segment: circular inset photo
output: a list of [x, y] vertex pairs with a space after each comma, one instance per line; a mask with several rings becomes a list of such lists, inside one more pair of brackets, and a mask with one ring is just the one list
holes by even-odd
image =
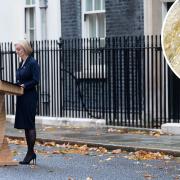
[[176, 0], [168, 12], [163, 23], [162, 32], [161, 31], [162, 43], [162, 47], [165, 58], [168, 64], [174, 73], [180, 78], [180, 0]]

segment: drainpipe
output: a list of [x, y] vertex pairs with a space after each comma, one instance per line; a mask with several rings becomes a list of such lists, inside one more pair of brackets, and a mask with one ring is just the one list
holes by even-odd
[[46, 40], [47, 38], [47, 15], [46, 10], [48, 6], [48, 0], [39, 0], [40, 15], [41, 17], [41, 38], [42, 40]]

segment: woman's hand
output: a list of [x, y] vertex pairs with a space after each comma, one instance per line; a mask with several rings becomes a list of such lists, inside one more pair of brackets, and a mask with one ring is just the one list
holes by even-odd
[[24, 88], [24, 84], [20, 84], [20, 86]]

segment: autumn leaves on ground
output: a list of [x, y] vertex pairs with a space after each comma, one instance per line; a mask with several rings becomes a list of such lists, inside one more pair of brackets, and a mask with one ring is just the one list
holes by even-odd
[[[83, 155], [96, 156], [106, 154], [112, 154], [112, 155], [108, 160], [110, 160], [116, 156], [112, 156], [118, 154], [124, 154], [124, 158], [127, 158], [133, 160], [164, 160], [162, 159], [168, 160], [172, 158], [172, 156], [167, 155], [161, 152], [156, 152], [156, 153], [144, 151], [142, 150], [134, 152], [132, 152], [122, 151], [121, 149], [117, 149], [110, 151], [103, 147], [88, 147], [86, 144], [82, 145], [74, 144], [76, 145], [70, 145], [69, 143], [65, 144], [57, 144], [57, 143], [53, 141], [51, 142], [46, 142], [42, 143], [38, 142], [35, 144], [38, 146], [52, 147], [56, 148], [51, 151], [52, 150], [43, 150], [36, 149], [36, 153], [45, 155], [54, 154], [79, 154]], [[129, 133], [149, 135], [151, 136], [158, 137], [162, 135], [162, 133], [161, 132], [153, 131], [148, 132], [144, 131], [130, 131], [130, 132], [125, 129], [121, 130], [110, 128], [108, 130], [109, 133]], [[24, 140], [14, 139], [7, 138], [9, 143], [19, 145], [26, 146], [26, 142]], [[14, 154], [18, 153], [14, 149]]]

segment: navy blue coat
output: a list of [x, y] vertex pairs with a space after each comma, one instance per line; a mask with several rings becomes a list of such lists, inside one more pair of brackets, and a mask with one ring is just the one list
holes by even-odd
[[40, 69], [38, 64], [36, 60], [31, 56], [29, 56], [26, 60], [22, 68], [22, 63], [20, 63], [20, 67], [18, 69], [16, 73], [16, 83], [20, 85], [20, 84], [24, 84], [24, 94], [21, 96], [17, 96], [16, 110], [15, 121], [14, 127], [18, 129], [34, 129], [35, 127], [35, 119], [37, 103], [38, 99], [38, 95], [36, 91], [36, 85], [38, 85], [40, 76]]

